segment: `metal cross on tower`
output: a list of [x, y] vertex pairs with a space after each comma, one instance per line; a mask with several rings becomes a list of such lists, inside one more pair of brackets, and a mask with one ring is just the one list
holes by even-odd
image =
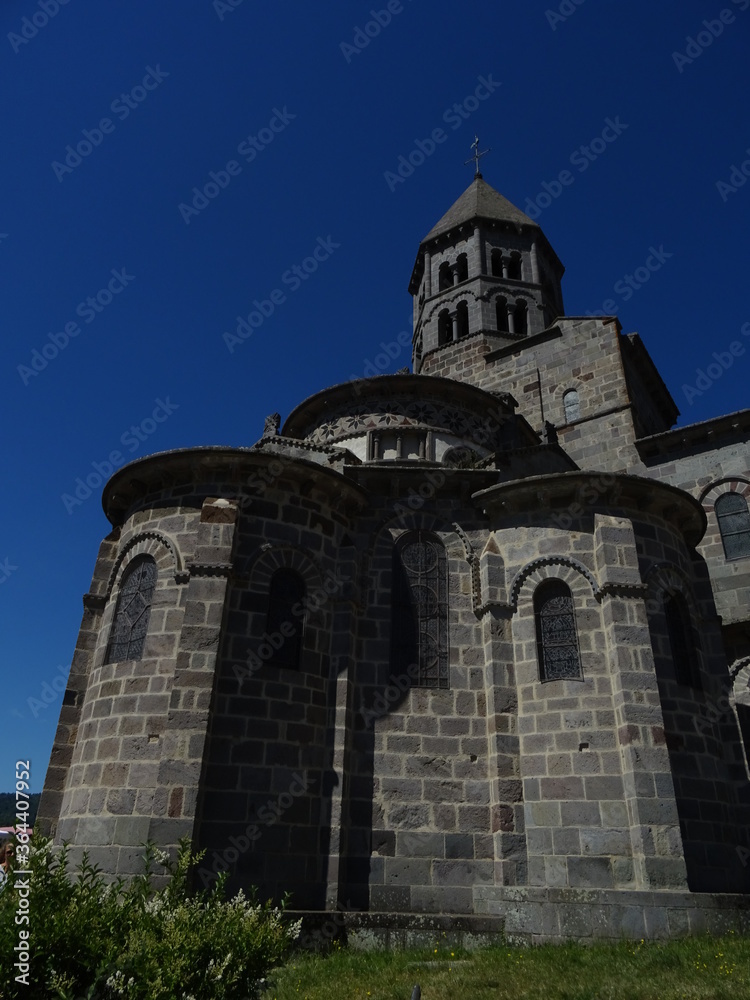
[[474, 161], [475, 167], [475, 178], [481, 178], [482, 176], [479, 167], [481, 158], [491, 151], [491, 148], [480, 152], [479, 149], [479, 140], [476, 135], [474, 141], [471, 146], [471, 147], [475, 154], [469, 159], [465, 161], [465, 166]]

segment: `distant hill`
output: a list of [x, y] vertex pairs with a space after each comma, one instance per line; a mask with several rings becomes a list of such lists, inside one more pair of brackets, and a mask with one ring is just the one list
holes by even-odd
[[[16, 799], [14, 791], [5, 793], [0, 793], [0, 826], [15, 826], [16, 822]], [[30, 804], [29, 825], [33, 825], [37, 814], [41, 793], [35, 793], [29, 796]]]

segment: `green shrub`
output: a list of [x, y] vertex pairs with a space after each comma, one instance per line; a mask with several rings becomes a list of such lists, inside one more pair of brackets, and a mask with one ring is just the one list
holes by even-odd
[[283, 920], [283, 909], [257, 903], [241, 893], [226, 901], [222, 878], [210, 892], [190, 892], [190, 871], [202, 857], [192, 853], [187, 842], [182, 842], [175, 862], [149, 844], [144, 853], [144, 873], [127, 882], [107, 883], [85, 856], [72, 875], [68, 875], [68, 847], [53, 852], [50, 841], [34, 838], [30, 858], [30, 923], [30, 970], [27, 985], [15, 981], [19, 928], [15, 922], [20, 897], [12, 877], [0, 895], [0, 996], [5, 1000], [178, 1000], [249, 1000], [257, 996], [268, 971], [281, 961], [300, 928]]

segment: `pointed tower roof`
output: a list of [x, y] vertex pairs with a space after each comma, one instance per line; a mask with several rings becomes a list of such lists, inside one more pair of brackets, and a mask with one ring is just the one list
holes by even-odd
[[510, 223], [517, 226], [528, 226], [540, 229], [538, 225], [497, 191], [485, 182], [481, 174], [476, 174], [472, 183], [424, 238], [422, 244], [464, 223], [476, 218]]

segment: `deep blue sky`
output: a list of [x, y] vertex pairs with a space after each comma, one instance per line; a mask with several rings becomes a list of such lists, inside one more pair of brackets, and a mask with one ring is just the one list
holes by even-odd
[[[68, 0], [47, 22], [37, 1], [5, 0], [0, 15], [3, 154], [0, 247], [5, 335], [1, 374], [6, 452], [0, 551], [3, 648], [0, 790], [12, 788], [15, 758], [32, 758], [32, 789], [41, 789], [61, 703], [54, 680], [67, 672], [100, 539], [109, 531], [97, 490], [78, 506], [61, 499], [115, 450], [123, 459], [188, 445], [250, 445], [260, 437], [266, 413], [289, 410], [320, 388], [365, 373], [365, 368], [410, 322], [411, 302], [406, 289], [419, 241], [472, 180], [466, 160], [475, 131], [493, 151], [483, 162], [484, 177], [522, 209], [565, 169], [574, 178], [538, 219], [568, 271], [563, 285], [568, 315], [600, 310], [606, 299], [616, 299], [625, 332], [640, 332], [688, 423], [746, 407], [750, 347], [710, 389], [687, 405], [683, 390], [750, 322], [747, 241], [750, 183], [722, 198], [715, 185], [750, 156], [747, 74], [750, 0], [707, 3], [700, 0], [584, 0], [566, 20], [547, 17], [559, 4], [408, 0], [365, 49], [341, 51], [385, 2], [322, 3], [190, 0]], [[277, 288], [287, 297], [251, 336], [230, 353], [221, 335]], [[179, 207], [233, 159], [242, 169], [205, 209], [185, 222]], [[448, 138], [393, 191], [385, 175], [438, 127]], [[735, 19], [680, 72], [673, 57], [726, 8]], [[647, 261], [653, 247], [672, 255], [627, 302], [613, 287]], [[600, 135], [608, 118], [628, 126], [584, 172], [570, 157]], [[320, 239], [340, 244], [299, 289], [283, 274], [310, 255]], [[75, 321], [79, 332], [35, 376], [18, 370]], [[133, 277], [101, 312], [75, 311], [108, 285], [113, 270]], [[473, 95], [481, 76], [500, 84], [464, 122], [445, 112]], [[68, 171], [52, 165], [109, 118], [90, 153]], [[249, 161], [237, 149], [249, 135], [274, 138]], [[161, 424], [148, 423], [158, 399], [177, 407]], [[411, 362], [403, 353], [390, 369]]]

